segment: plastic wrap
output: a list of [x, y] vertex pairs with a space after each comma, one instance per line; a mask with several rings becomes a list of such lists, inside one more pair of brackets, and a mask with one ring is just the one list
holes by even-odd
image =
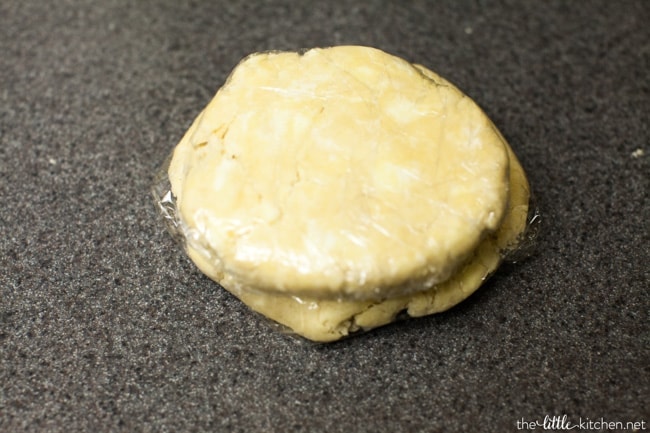
[[[395, 321], [398, 317], [417, 317], [449, 309], [474, 292], [504, 259], [518, 262], [534, 242], [539, 214], [530, 207], [530, 190], [522, 167], [501, 135], [477, 106], [453, 86], [424, 67], [412, 65], [377, 50], [360, 47], [308, 51], [303, 54], [275, 53], [250, 57], [237, 67], [224, 87], [197, 118], [157, 176], [153, 195], [171, 233], [179, 240], [197, 267], [256, 311], [300, 335], [314, 341], [331, 341]], [[428, 146], [435, 132], [437, 141], [433, 152]], [[334, 85], [328, 74], [340, 72]], [[368, 79], [376, 86], [368, 91]]]

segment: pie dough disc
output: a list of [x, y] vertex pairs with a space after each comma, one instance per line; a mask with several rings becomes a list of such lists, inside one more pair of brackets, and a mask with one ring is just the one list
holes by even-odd
[[282, 293], [303, 299], [378, 300], [424, 291], [448, 280], [475, 253], [478, 246], [500, 227], [508, 203], [508, 146], [480, 108], [460, 91], [431, 71], [373, 48], [348, 46], [309, 50], [303, 54], [283, 52], [255, 54], [242, 61], [178, 144], [168, 172], [191, 257], [205, 273], [245, 300], [243, 293]]

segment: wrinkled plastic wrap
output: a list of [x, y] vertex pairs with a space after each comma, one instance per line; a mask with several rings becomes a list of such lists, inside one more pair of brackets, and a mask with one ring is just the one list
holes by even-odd
[[[407, 317], [418, 317], [450, 309], [475, 291], [503, 260], [519, 261], [532, 252], [540, 218], [531, 201], [528, 182], [520, 164], [500, 134], [478, 107], [450, 84], [422, 66], [412, 65], [377, 50], [359, 47], [313, 50], [302, 54], [276, 53], [248, 57], [232, 74], [225, 87], [201, 113], [157, 175], [152, 192], [168, 228], [200, 270], [249, 306], [288, 331], [318, 342], [333, 341]], [[450, 168], [436, 166], [441, 155], [417, 155], [417, 144], [440, 130], [451, 137], [437, 140], [452, 143], [439, 149]], [[329, 77], [294, 80], [299, 75], [313, 77], [332, 66], [347, 67], [339, 83], [329, 87]], [[380, 98], [366, 90], [361, 74], [345, 80], [358, 65], [382, 90]], [[416, 107], [409, 105], [409, 91], [418, 102], [429, 90], [435, 98]], [[363, 141], [380, 144], [369, 150], [355, 144]], [[375, 69], [386, 75], [385, 84], [378, 84]], [[457, 108], [438, 106], [436, 97]], [[427, 122], [417, 124], [413, 110]], [[399, 80], [416, 85], [394, 87]], [[405, 149], [413, 141], [413, 150]]]
[[[278, 304], [282, 310], [294, 310], [295, 320], [300, 321], [302, 316], [321, 309], [333, 309], [339, 313], [323, 320], [330, 324], [331, 331], [309, 335], [296, 334], [290, 326], [282, 323], [282, 318], [270, 319], [269, 324], [275, 329], [288, 335], [297, 336], [320, 342], [334, 341], [396, 321], [430, 314], [434, 312], [418, 311], [416, 306], [408, 310], [409, 302], [398, 296], [393, 299], [382, 299], [351, 302], [341, 298], [325, 299], [310, 299], [292, 295], [267, 294], [254, 290], [247, 290], [240, 286], [233, 286], [228, 290], [254, 309], [262, 302]], [[156, 175], [152, 190], [155, 203], [168, 231], [186, 253], [191, 251], [190, 257], [195, 261], [210, 261], [215, 259], [209, 248], [205, 246], [200, 235], [186, 226], [178, 214], [175, 197], [172, 193], [167, 173], [169, 157]], [[531, 196], [529, 211], [526, 220], [526, 228], [509, 248], [501, 250], [499, 259], [505, 262], [516, 263], [524, 260], [534, 254], [541, 223], [540, 214]], [[429, 292], [452, 290], [457, 281], [453, 280], [434, 288], [415, 297], [424, 301], [424, 305], [435, 306], [435, 312], [443, 311], [455, 305], [466, 294], [462, 293], [458, 297], [447, 299], [437, 305], [432, 302], [436, 295]], [[480, 270], [477, 277], [483, 282], [495, 271]], [[371, 326], [367, 317], [379, 312], [382, 316]], [[366, 312], [366, 320], [362, 317], [353, 319], [361, 310]]]

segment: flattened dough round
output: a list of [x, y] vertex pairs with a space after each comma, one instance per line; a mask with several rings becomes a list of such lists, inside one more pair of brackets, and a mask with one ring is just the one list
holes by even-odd
[[230, 290], [245, 288], [265, 293], [273, 292], [324, 299], [377, 299], [422, 291], [449, 279], [472, 255], [481, 242], [500, 226], [508, 200], [508, 153], [505, 142], [481, 109], [460, 91], [434, 73], [376, 49], [352, 46], [310, 50], [302, 54], [284, 52], [255, 54], [242, 61], [177, 146], [168, 172], [190, 248], [203, 253], [205, 272]]

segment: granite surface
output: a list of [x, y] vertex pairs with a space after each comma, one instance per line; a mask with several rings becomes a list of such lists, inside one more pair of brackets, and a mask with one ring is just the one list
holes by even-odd
[[[51, 1], [0, 1], [0, 432], [257, 432], [379, 432], [516, 431], [519, 424], [566, 414], [569, 422], [595, 420], [650, 423], [649, 133], [650, 3], [646, 1], [321, 1]], [[254, 51], [331, 45], [369, 44], [425, 65], [454, 82], [480, 104], [504, 133], [528, 172], [544, 222], [536, 251], [529, 259], [504, 267], [465, 303], [443, 314], [393, 325], [332, 345], [305, 344], [279, 333], [195, 269], [166, 232], [149, 195], [152, 176], [193, 119], [241, 58]]]

